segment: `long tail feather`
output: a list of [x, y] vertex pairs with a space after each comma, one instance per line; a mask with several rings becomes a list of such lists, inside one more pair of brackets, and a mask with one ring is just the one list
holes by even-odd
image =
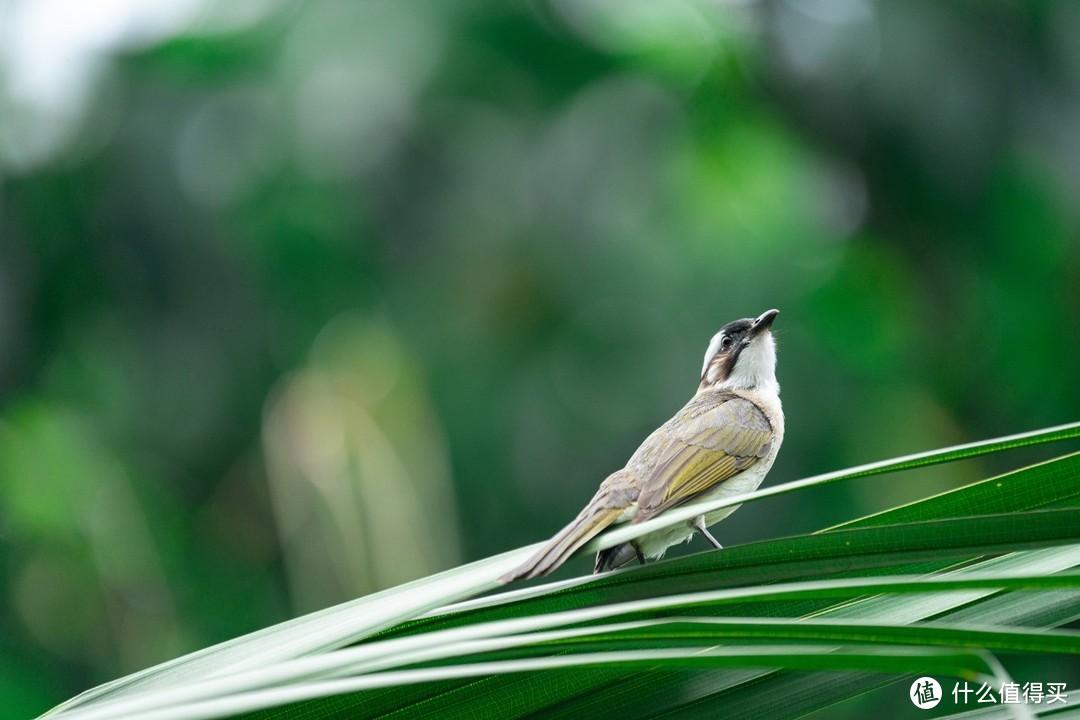
[[606, 508], [594, 509], [591, 504], [577, 518], [558, 533], [549, 542], [520, 567], [500, 578], [500, 582], [507, 583], [520, 579], [527, 579], [546, 575], [562, 565], [571, 555], [613, 522], [622, 514], [623, 510], [619, 508]]

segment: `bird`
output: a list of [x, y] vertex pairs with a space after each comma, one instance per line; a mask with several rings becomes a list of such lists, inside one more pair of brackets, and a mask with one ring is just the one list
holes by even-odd
[[[503, 583], [548, 575], [606, 527], [624, 523], [640, 523], [684, 504], [740, 495], [756, 490], [772, 467], [784, 437], [784, 418], [776, 375], [776, 349], [771, 327], [780, 311], [772, 308], [756, 317], [736, 320], [721, 327], [707, 346], [697, 391], [684, 407], [646, 438], [623, 468], [609, 475], [580, 514], [524, 563], [499, 579]], [[598, 552], [593, 572], [613, 570], [636, 560], [641, 564], [663, 557], [668, 547], [690, 539], [698, 532], [717, 549], [723, 548], [707, 528], [737, 509], [737, 505], [718, 509]]]

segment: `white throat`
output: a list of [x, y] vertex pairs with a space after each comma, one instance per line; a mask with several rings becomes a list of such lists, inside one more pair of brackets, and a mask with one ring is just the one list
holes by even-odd
[[754, 339], [740, 354], [731, 375], [717, 387], [731, 389], [752, 389], [762, 393], [779, 395], [780, 389], [775, 375], [776, 365], [776, 357], [775, 342], [771, 333], [766, 331]]

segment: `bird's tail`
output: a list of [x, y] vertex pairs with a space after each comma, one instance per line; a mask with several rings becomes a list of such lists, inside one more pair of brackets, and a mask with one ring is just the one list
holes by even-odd
[[599, 533], [618, 519], [625, 509], [606, 505], [599, 494], [580, 514], [577, 518], [558, 533], [542, 548], [527, 561], [516, 569], [500, 578], [500, 582], [507, 583], [520, 579], [528, 579], [546, 575], [562, 565], [571, 555]]

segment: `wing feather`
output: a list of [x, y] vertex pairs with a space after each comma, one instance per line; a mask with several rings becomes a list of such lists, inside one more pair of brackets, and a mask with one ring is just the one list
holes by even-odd
[[671, 432], [659, 436], [666, 446], [662, 449], [652, 472], [638, 497], [638, 512], [633, 522], [640, 522], [698, 497], [750, 467], [769, 452], [774, 432], [763, 412], [749, 400], [733, 395], [719, 396], [716, 405], [702, 412], [695, 412], [692, 417], [676, 418], [669, 425]]

